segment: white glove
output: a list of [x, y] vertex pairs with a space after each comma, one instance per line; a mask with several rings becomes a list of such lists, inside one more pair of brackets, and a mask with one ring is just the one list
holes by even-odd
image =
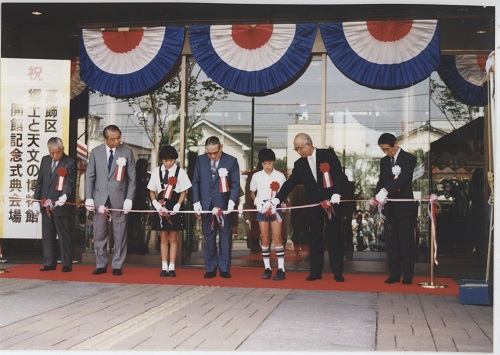
[[339, 204], [340, 202], [340, 198], [342, 197], [338, 194], [333, 194], [331, 197], [330, 202], [333, 204]]
[[254, 204], [257, 209], [260, 210], [262, 209], [263, 205], [263, 201], [259, 198], [256, 197], [254, 200]]
[[160, 203], [159, 203], [156, 199], [152, 201], [152, 204], [158, 212], [161, 212], [162, 207]]
[[95, 206], [95, 204], [93, 199], [86, 199], [85, 201], [86, 209], [89, 211], [93, 211]]
[[131, 211], [132, 207], [132, 200], [128, 199], [125, 199], [123, 206], [124, 213], [127, 214]]
[[67, 196], [68, 195], [64, 194], [59, 197], [58, 201], [56, 201], [55, 206], [60, 206], [64, 205], [64, 204], [67, 200]]
[[169, 214], [173, 215], [177, 214], [180, 210], [181, 205], [178, 203], [176, 204], [175, 204], [171, 213]]
[[201, 214], [202, 210], [201, 203], [199, 202], [197, 202], [193, 204], [193, 208], [196, 213]]
[[235, 205], [235, 203], [231, 200], [229, 200], [227, 210], [224, 214], [228, 214], [232, 212], [233, 212]]
[[40, 212], [40, 203], [38, 202], [33, 202], [32, 206], [32, 210], [36, 217]]
[[385, 199], [387, 198], [388, 193], [386, 189], [384, 188], [382, 188], [376, 195], [375, 197], [378, 202], [382, 204], [385, 203]]
[[277, 198], [272, 198], [270, 201], [272, 205], [276, 206], [275, 207], [280, 204], [280, 200]]
[[273, 200], [269, 200], [265, 202], [261, 211], [261, 213], [264, 213], [269, 211], [270, 209], [271, 214], [275, 214], [276, 212], [276, 207], [271, 201]]

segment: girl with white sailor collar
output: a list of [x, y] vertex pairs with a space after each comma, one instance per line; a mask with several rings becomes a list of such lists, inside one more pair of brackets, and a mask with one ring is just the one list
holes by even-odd
[[[181, 168], [175, 163], [178, 156], [177, 151], [171, 146], [162, 146], [159, 152], [159, 158], [163, 163], [154, 169], [151, 174], [151, 178], [147, 187], [150, 191], [150, 196], [152, 204], [158, 213], [153, 213], [152, 224], [152, 230], [160, 231], [161, 241], [160, 247], [162, 263], [162, 270], [159, 277], [175, 277], [175, 262], [177, 251], [177, 231], [185, 229], [184, 214], [178, 214], [186, 196], [186, 192], [192, 185], [190, 180], [185, 170]], [[168, 252], [168, 246], [170, 242], [170, 252]]]

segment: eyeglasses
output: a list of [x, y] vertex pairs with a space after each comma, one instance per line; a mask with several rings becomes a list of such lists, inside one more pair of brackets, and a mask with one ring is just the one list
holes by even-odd
[[309, 144], [307, 143], [306, 143], [301, 147], [294, 147], [294, 149], [297, 153], [300, 149], [301, 150], [307, 145]]
[[206, 154], [209, 156], [214, 156], [218, 155], [220, 151], [220, 146], [218, 150], [214, 152], [210, 152], [206, 151]]

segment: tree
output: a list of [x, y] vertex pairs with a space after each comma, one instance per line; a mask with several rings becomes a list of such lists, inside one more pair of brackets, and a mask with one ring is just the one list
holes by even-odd
[[[135, 98], [122, 99], [134, 112], [139, 124], [154, 147], [170, 144], [181, 134], [180, 127], [181, 83], [181, 69], [164, 85], [147, 95]], [[186, 148], [197, 145], [202, 136], [201, 130], [194, 127], [204, 116], [209, 110], [212, 104], [216, 101], [225, 99], [230, 92], [209, 79], [199, 80], [202, 72], [195, 62], [188, 62], [186, 65], [188, 81], [187, 94], [187, 99], [190, 109], [186, 118]]]
[[465, 104], [459, 101], [458, 100], [450, 89], [440, 81], [430, 78], [430, 99], [444, 115], [453, 128], [456, 129], [463, 125], [470, 122], [474, 119], [473, 114], [477, 107]]

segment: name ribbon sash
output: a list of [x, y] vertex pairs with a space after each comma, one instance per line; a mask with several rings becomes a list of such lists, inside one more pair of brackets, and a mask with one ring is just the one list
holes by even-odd
[[124, 157], [120, 157], [119, 159], [118, 157], [116, 164], [117, 164], [117, 168], [115, 171], [115, 176], [114, 176], [116, 181], [123, 181], [125, 172], [126, 160]]
[[172, 196], [172, 194], [174, 187], [177, 183], [177, 178], [174, 176], [172, 176], [168, 178], [168, 184], [166, 187], [165, 191], [164, 198], [170, 200]]
[[219, 192], [222, 193], [228, 192], [231, 190], [230, 189], [227, 178], [228, 174], [228, 172], [226, 168], [221, 168], [217, 171], [219, 172], [220, 182], [220, 187]]
[[65, 184], [65, 178], [67, 174], [67, 170], [65, 167], [61, 167], [57, 169], [56, 173], [58, 177], [57, 176], [56, 190], [59, 191], [63, 191]]
[[320, 170], [323, 175], [323, 187], [325, 188], [329, 188], [334, 186], [330, 173], [330, 165], [326, 162], [320, 164]]
[[271, 199], [276, 197], [277, 192], [279, 191], [280, 185], [277, 181], [273, 181], [270, 185], [271, 193]]

